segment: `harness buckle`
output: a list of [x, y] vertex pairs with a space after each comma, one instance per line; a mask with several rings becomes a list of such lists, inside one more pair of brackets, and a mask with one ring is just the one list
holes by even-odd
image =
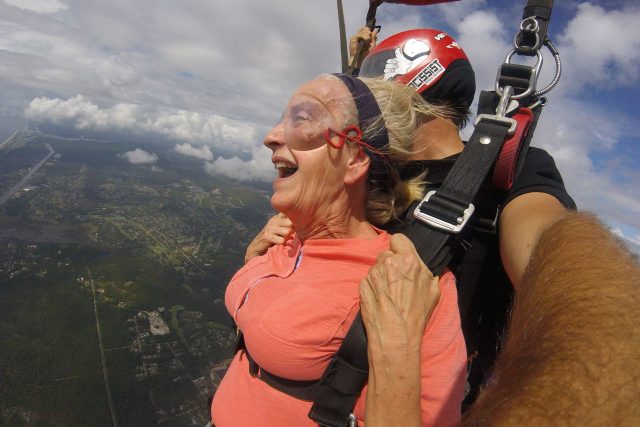
[[487, 114], [479, 114], [476, 118], [474, 122], [474, 126], [477, 126], [481, 121], [485, 120], [509, 125], [509, 128], [506, 133], [510, 136], [514, 135], [517, 127], [517, 120], [507, 117], [495, 115]]
[[[516, 94], [511, 96], [511, 99], [516, 99], [516, 100], [524, 98], [535, 92], [538, 78], [543, 62], [543, 58], [542, 53], [538, 50], [535, 51], [536, 61], [532, 67], [518, 66], [518, 69], [526, 68], [528, 71], [528, 84], [524, 92]], [[501, 84], [501, 79], [508, 76], [503, 76], [504, 67], [512, 65], [511, 61], [513, 56], [518, 53], [516, 49], [512, 49], [507, 55], [502, 66], [498, 70], [495, 85], [495, 90], [498, 95], [503, 95], [503, 88]]]
[[459, 233], [465, 226], [475, 210], [475, 207], [471, 202], [463, 212], [462, 216], [458, 217], [456, 223], [451, 223], [435, 216], [424, 213], [421, 209], [424, 203], [428, 203], [430, 198], [436, 193], [436, 189], [428, 192], [415, 209], [413, 213], [415, 218], [435, 228], [453, 233]]

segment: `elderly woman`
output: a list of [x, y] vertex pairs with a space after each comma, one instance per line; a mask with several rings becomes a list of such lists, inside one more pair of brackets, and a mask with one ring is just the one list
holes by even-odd
[[[343, 339], [359, 309], [359, 285], [380, 254], [390, 249], [390, 236], [375, 226], [387, 222], [422, 194], [418, 181], [400, 181], [399, 171], [410, 152], [417, 127], [426, 121], [446, 113], [428, 105], [410, 88], [389, 82], [325, 75], [303, 85], [292, 96], [280, 122], [265, 137], [264, 143], [272, 152], [272, 160], [278, 173], [273, 185], [272, 206], [290, 219], [296, 232], [285, 244], [273, 246], [265, 255], [253, 258], [233, 277], [226, 291], [226, 306], [243, 334], [246, 348], [236, 354], [212, 401], [211, 414], [215, 426], [295, 426], [314, 425], [307, 415], [312, 404], [275, 389], [260, 378], [263, 372], [290, 380], [307, 381], [319, 379]], [[417, 325], [415, 344], [421, 346], [420, 357], [407, 362], [419, 365], [422, 423], [428, 425], [456, 425], [459, 421], [464, 379], [465, 349], [460, 327], [454, 278], [448, 271], [440, 279], [435, 291], [416, 296], [428, 311], [434, 310], [425, 329]], [[366, 386], [353, 410], [359, 425], [364, 425]], [[255, 363], [261, 368], [256, 375]]]

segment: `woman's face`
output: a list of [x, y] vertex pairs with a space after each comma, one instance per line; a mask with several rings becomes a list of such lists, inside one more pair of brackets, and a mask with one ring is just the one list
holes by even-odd
[[293, 218], [306, 218], [313, 221], [313, 217], [321, 218], [330, 209], [332, 202], [336, 200], [340, 192], [344, 192], [345, 158], [351, 147], [345, 146], [340, 150], [328, 147], [325, 137], [326, 129], [341, 130], [346, 123], [345, 111], [356, 110], [349, 92], [342, 82], [335, 80], [316, 79], [301, 86], [292, 96], [279, 123], [265, 136], [264, 144], [272, 150], [272, 160], [278, 174], [273, 183], [274, 193], [271, 200], [273, 208]]

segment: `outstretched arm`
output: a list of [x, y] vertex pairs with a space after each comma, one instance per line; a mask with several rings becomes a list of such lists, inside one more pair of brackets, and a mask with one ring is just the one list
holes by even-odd
[[270, 247], [279, 244], [284, 244], [287, 240], [294, 232], [293, 225], [287, 216], [281, 213], [278, 213], [269, 219], [267, 223], [254, 239], [252, 241], [247, 248], [245, 255], [245, 264], [254, 257], [264, 255]]
[[500, 219], [500, 253], [504, 268], [515, 288], [519, 290], [521, 280], [533, 251], [541, 235], [552, 225], [570, 212], [553, 195], [537, 192], [520, 195], [508, 203], [501, 214]]
[[494, 379], [480, 395], [464, 420], [465, 426], [576, 425], [637, 425], [640, 421], [640, 406], [636, 404], [640, 391], [640, 269], [636, 258], [598, 221], [590, 215], [571, 213], [547, 229], [541, 236], [517, 292], [510, 325], [500, 358], [495, 366]]

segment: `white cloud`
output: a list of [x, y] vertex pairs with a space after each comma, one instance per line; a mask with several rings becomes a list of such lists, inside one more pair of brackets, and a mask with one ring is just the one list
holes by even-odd
[[64, 4], [57, 0], [2, 0], [7, 4], [13, 6], [23, 9], [33, 11], [40, 13], [51, 14], [68, 8], [68, 6]]
[[624, 233], [622, 229], [618, 227], [611, 227], [610, 231], [625, 241], [630, 250], [631, 250], [640, 256], [640, 235], [631, 236]]
[[124, 158], [133, 164], [152, 164], [158, 161], [158, 157], [155, 153], [151, 153], [146, 151], [139, 148], [135, 148], [137, 149], [121, 154], [120, 157]]
[[98, 130], [124, 130], [141, 133], [153, 132], [172, 139], [204, 142], [239, 152], [247, 152], [256, 145], [257, 133], [255, 125], [215, 115], [208, 115], [182, 110], [144, 111], [136, 104], [117, 104], [108, 108], [101, 108], [80, 94], [66, 100], [48, 98], [44, 97], [33, 99], [23, 113], [29, 119], [43, 121], [47, 120], [60, 124], [70, 124], [79, 129]]
[[205, 162], [205, 171], [213, 175], [218, 175], [241, 181], [271, 181], [275, 176], [275, 171], [268, 152], [264, 147], [252, 149], [252, 158], [246, 161], [236, 157], [227, 159], [219, 157], [212, 162]]
[[210, 148], [207, 146], [195, 147], [188, 143], [179, 144], [174, 147], [174, 150], [179, 153], [188, 156], [195, 157], [199, 159], [206, 160], [210, 161], [213, 160], [213, 155]]
[[492, 88], [495, 81], [496, 72], [499, 66], [503, 61], [506, 54], [511, 48], [508, 42], [508, 36], [504, 25], [495, 14], [485, 11], [476, 11], [467, 15], [457, 23], [456, 28], [459, 34], [457, 39], [467, 54], [476, 74], [476, 86], [478, 90]]
[[48, 120], [57, 123], [73, 123], [76, 128], [81, 129], [103, 130], [114, 129], [135, 129], [137, 122], [136, 117], [139, 112], [138, 106], [131, 104], [119, 104], [107, 109], [102, 109], [81, 95], [77, 95], [67, 100], [62, 100], [58, 98], [52, 99], [44, 97], [33, 99], [24, 113], [27, 118], [42, 121]]
[[620, 84], [625, 86], [635, 84], [639, 81], [640, 59], [638, 52], [640, 48], [640, 31], [637, 31], [637, 26], [640, 21], [640, 8], [637, 4], [614, 10], [605, 10], [601, 7], [590, 3], [583, 3], [578, 5], [577, 12], [560, 37], [559, 50], [565, 63], [566, 73], [571, 75], [571, 79], [563, 79], [567, 89], [577, 90], [585, 86], [600, 86], [609, 87], [613, 85]]

